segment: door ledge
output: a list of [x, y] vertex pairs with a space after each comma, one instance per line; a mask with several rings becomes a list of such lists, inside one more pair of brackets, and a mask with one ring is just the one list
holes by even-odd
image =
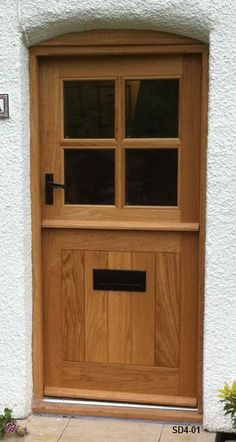
[[178, 222], [154, 221], [150, 220], [142, 221], [135, 221], [123, 220], [119, 221], [95, 220], [62, 220], [46, 219], [42, 221], [42, 228], [53, 228], [76, 229], [84, 229], [91, 230], [89, 229], [110, 230], [139, 230], [162, 231], [180, 231], [199, 232], [199, 223], [195, 222]]

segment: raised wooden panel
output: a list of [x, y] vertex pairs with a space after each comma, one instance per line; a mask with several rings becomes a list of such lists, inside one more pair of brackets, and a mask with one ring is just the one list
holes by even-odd
[[157, 253], [156, 256], [156, 337], [155, 360], [156, 365], [161, 367], [179, 367], [179, 349], [180, 311], [180, 259], [179, 254], [171, 253]]
[[103, 291], [95, 292], [93, 289], [93, 269], [101, 268], [103, 269], [107, 268], [107, 252], [98, 251], [86, 252], [85, 253], [85, 331], [85, 360], [89, 362], [107, 362], [108, 356], [107, 342], [108, 336], [108, 306], [107, 308], [108, 297], [107, 292]]
[[62, 316], [62, 359], [69, 361], [83, 361], [85, 356], [84, 329], [84, 258], [84, 252], [65, 250], [61, 250], [61, 294]]

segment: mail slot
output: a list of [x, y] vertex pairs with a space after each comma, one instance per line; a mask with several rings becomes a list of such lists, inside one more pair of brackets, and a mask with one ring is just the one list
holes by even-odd
[[93, 290], [112, 291], [116, 291], [123, 292], [121, 291], [142, 292], [146, 291], [146, 271], [126, 270], [117, 270], [97, 269], [93, 269]]

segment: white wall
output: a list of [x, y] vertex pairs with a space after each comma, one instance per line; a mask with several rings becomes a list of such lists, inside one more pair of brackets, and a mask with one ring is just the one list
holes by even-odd
[[29, 114], [28, 107], [29, 103], [28, 84], [28, 52], [21, 40], [21, 30], [18, 23], [16, 1], [0, 0], [0, 93], [9, 93], [10, 103], [10, 120], [0, 120], [0, 193], [1, 197], [0, 210], [0, 409], [5, 406], [13, 407], [17, 415], [21, 416], [26, 414], [30, 408], [32, 383], [31, 378], [31, 300], [32, 296], [31, 281], [31, 247], [30, 206], [29, 153]]
[[229, 420], [224, 418], [216, 397], [216, 389], [226, 381], [236, 380], [236, 216], [236, 119], [235, 114], [236, 82], [236, 0], [119, 0], [66, 0], [19, 0], [1, 0], [0, 17], [1, 28], [0, 37], [0, 93], [10, 93], [10, 120], [0, 121], [0, 184], [1, 188], [0, 265], [0, 407], [12, 406], [19, 417], [30, 411], [31, 391], [31, 296], [31, 244], [30, 221], [28, 90], [27, 51], [21, 40], [28, 46], [63, 33], [93, 29], [141, 29], [158, 30], [180, 34], [210, 42], [210, 80], [207, 203], [206, 282], [205, 294], [204, 383], [204, 425], [208, 430], [229, 429]]

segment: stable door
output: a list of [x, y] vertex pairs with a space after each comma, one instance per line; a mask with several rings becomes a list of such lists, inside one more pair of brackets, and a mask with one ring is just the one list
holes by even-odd
[[50, 396], [195, 407], [197, 403], [198, 256], [200, 114], [201, 94], [201, 57], [197, 55], [153, 55], [56, 57], [41, 59], [39, 72], [40, 108], [40, 140], [41, 162], [43, 267], [44, 394]]

